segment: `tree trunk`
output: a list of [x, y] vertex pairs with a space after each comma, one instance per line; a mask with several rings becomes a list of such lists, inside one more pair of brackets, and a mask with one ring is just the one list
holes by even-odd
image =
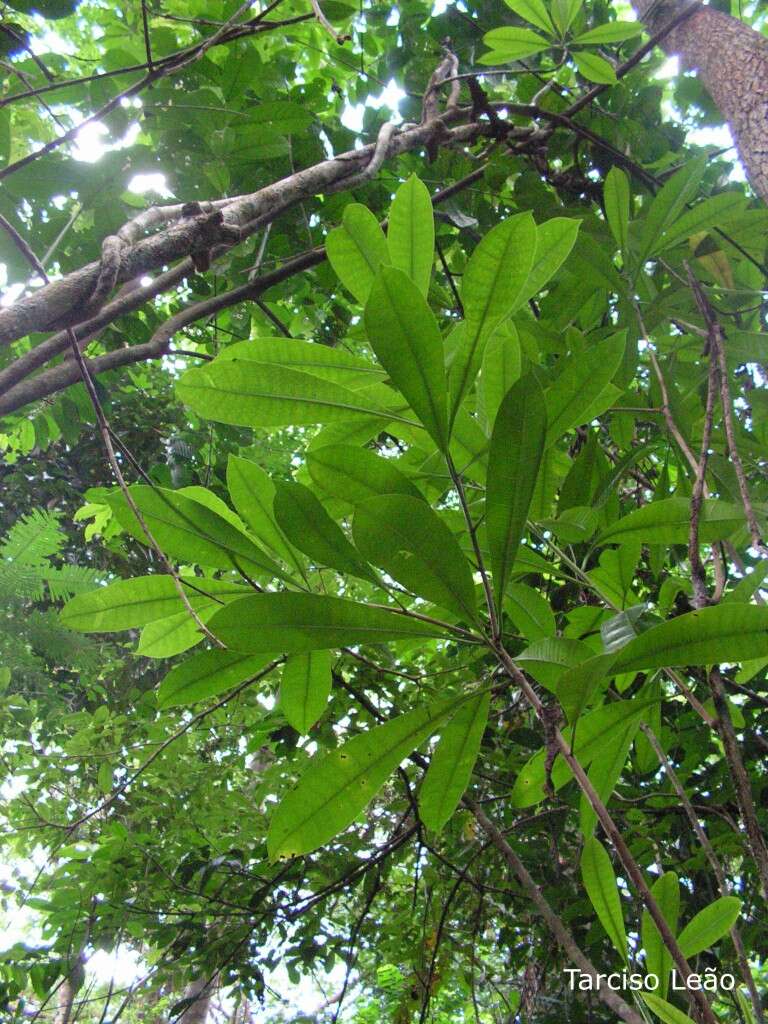
[[73, 1014], [73, 1009], [76, 996], [84, 981], [85, 973], [82, 959], [78, 959], [67, 976], [59, 987], [57, 995], [57, 1006], [53, 1024], [70, 1024]]
[[194, 998], [196, 1000], [188, 1006], [177, 1020], [177, 1024], [206, 1024], [211, 1001], [215, 987], [214, 983], [204, 976], [190, 983], [184, 993], [184, 999]]
[[58, 1001], [56, 1015], [54, 1019], [54, 1024], [69, 1024], [71, 1017], [76, 991], [73, 984], [69, 979], [65, 979], [58, 989]]
[[[685, 68], [696, 70], [701, 81], [728, 123], [741, 160], [753, 189], [764, 201], [768, 202], [768, 39], [739, 20], [711, 7], [702, 7], [669, 33], [660, 43], [663, 50], [670, 55], [679, 55]], [[658, 32], [688, 6], [687, 0], [670, 0], [660, 3], [656, 0], [633, 0], [633, 5], [639, 17], [643, 19], [651, 32]]]

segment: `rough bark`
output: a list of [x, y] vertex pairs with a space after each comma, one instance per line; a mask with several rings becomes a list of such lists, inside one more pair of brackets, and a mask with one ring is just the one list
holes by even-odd
[[[666, 53], [680, 57], [686, 69], [696, 70], [699, 78], [728, 123], [740, 157], [752, 187], [764, 201], [768, 202], [768, 39], [739, 20], [711, 7], [703, 6], [667, 35], [660, 44]], [[690, 4], [683, 0], [633, 0], [633, 7], [652, 33], [656, 32]]]

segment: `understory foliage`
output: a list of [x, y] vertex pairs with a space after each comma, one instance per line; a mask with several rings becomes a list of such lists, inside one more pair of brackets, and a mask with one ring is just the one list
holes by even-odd
[[[768, 513], [765, 294], [767, 213], [738, 174], [733, 152], [694, 141], [720, 118], [692, 75], [659, 75], [660, 51], [623, 66], [645, 39], [629, 8], [596, 0], [523, 0], [438, 6], [281, 2], [259, 11], [216, 0], [117, 5], [17, 2], [3, 12], [0, 135], [6, 310], [29, 307], [32, 327], [0, 349], [7, 380], [0, 495], [0, 756], [4, 771], [2, 916], [12, 935], [0, 953], [0, 1019], [95, 1024], [219, 1021], [478, 1022], [761, 1022], [766, 979], [768, 611], [765, 601]], [[190, 251], [176, 278], [160, 288], [180, 255], [133, 280], [114, 277], [110, 302], [148, 295], [82, 335], [96, 307], [40, 318], [38, 298], [94, 260], [106, 273], [109, 237], [151, 204], [201, 204], [144, 224], [130, 258], [162, 231], [285, 178], [259, 223]], [[401, 139], [372, 178], [336, 179], [297, 200], [295, 175], [349, 149]], [[446, 107], [427, 83], [438, 66], [444, 78], [474, 71]], [[137, 965], [133, 983], [110, 983], [103, 952]], [[635, 990], [585, 984], [596, 972], [637, 977]], [[13, 390], [43, 381], [32, 401], [14, 405]], [[145, 191], [140, 174], [161, 175], [165, 197]], [[442, 114], [446, 120], [412, 144], [401, 141]], [[107, 150], [91, 163], [81, 159], [88, 139]], [[74, 131], [90, 115], [102, 128]]]

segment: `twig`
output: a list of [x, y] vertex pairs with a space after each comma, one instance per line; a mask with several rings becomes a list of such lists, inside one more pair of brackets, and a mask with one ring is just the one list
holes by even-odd
[[351, 34], [338, 32], [327, 18], [324, 13], [320, 4], [319, 0], [310, 0], [314, 15], [316, 19], [323, 29], [333, 38], [336, 43], [342, 45], [351, 39]]
[[[656, 901], [653, 896], [639, 867], [625, 841], [621, 832], [568, 743], [558, 728], [554, 727], [552, 731], [557, 748], [596, 814], [599, 821], [617, 853], [620, 860], [649, 913], [682, 978], [685, 982], [692, 973], [691, 968]], [[538, 696], [505, 648], [499, 644], [495, 650], [499, 661], [523, 693], [539, 719], [543, 721], [547, 712]], [[718, 1024], [704, 992], [694, 990], [692, 997], [705, 1024]]]
[[152, 52], [147, 5], [147, 0], [141, 0], [141, 6], [142, 20], [145, 48], [147, 69], [151, 73], [154, 67]]
[[688, 552], [692, 576], [694, 608], [702, 608], [708, 604], [708, 598], [705, 572], [701, 559], [699, 544], [699, 526], [713, 424], [714, 405], [717, 386], [718, 369], [714, 353], [710, 353], [705, 414], [700, 451], [690, 503], [690, 522]]
[[758, 874], [761, 889], [764, 899], [768, 899], [768, 849], [758, 821], [749, 779], [742, 759], [738, 741], [725, 695], [719, 667], [715, 666], [710, 671], [708, 675], [710, 690], [717, 715], [717, 726], [729, 766], [737, 801], [746, 831], [749, 845]]
[[[652, 729], [645, 723], [641, 723], [640, 728], [654, 751], [696, 834], [715, 875], [722, 896], [729, 896], [731, 889], [725, 872], [678, 776]], [[741, 935], [737, 927], [733, 925], [729, 932], [736, 951], [742, 977], [749, 992], [757, 1024], [763, 1024], [764, 1018], [760, 999], [746, 955]]]
[[597, 970], [577, 944], [572, 934], [558, 914], [552, 908], [541, 890], [502, 833], [477, 803], [465, 796], [462, 802], [471, 812], [500, 853], [517, 878], [525, 894], [531, 901], [545, 922], [552, 935], [569, 958], [581, 971], [592, 979], [592, 989], [603, 1002], [627, 1024], [645, 1024], [641, 1016], [615, 992], [602, 985]]

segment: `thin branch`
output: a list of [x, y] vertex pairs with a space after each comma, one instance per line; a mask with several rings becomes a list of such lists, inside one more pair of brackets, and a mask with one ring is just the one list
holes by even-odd
[[[621, 832], [594, 786], [559, 729], [555, 726], [552, 730], [555, 745], [596, 814], [599, 821], [617, 853], [622, 864], [658, 930], [660, 935], [684, 981], [693, 973], [675, 938]], [[502, 645], [497, 645], [496, 652], [499, 661], [523, 693], [539, 719], [543, 722], [546, 716], [546, 711], [538, 696], [512, 658]], [[693, 991], [692, 997], [705, 1024], [718, 1024], [710, 1005], [703, 991]]]
[[560, 947], [584, 975], [588, 975], [592, 981], [592, 988], [603, 1002], [627, 1024], [645, 1024], [642, 1017], [616, 993], [601, 984], [598, 971], [580, 948], [560, 916], [555, 912], [521, 860], [507, 841], [503, 834], [475, 801], [465, 796], [462, 803], [468, 808], [500, 853], [517, 878], [526, 896], [530, 899]]
[[314, 15], [319, 24], [331, 37], [337, 44], [342, 45], [351, 39], [351, 35], [347, 33], [338, 32], [325, 15], [320, 4], [319, 0], [310, 0]]

